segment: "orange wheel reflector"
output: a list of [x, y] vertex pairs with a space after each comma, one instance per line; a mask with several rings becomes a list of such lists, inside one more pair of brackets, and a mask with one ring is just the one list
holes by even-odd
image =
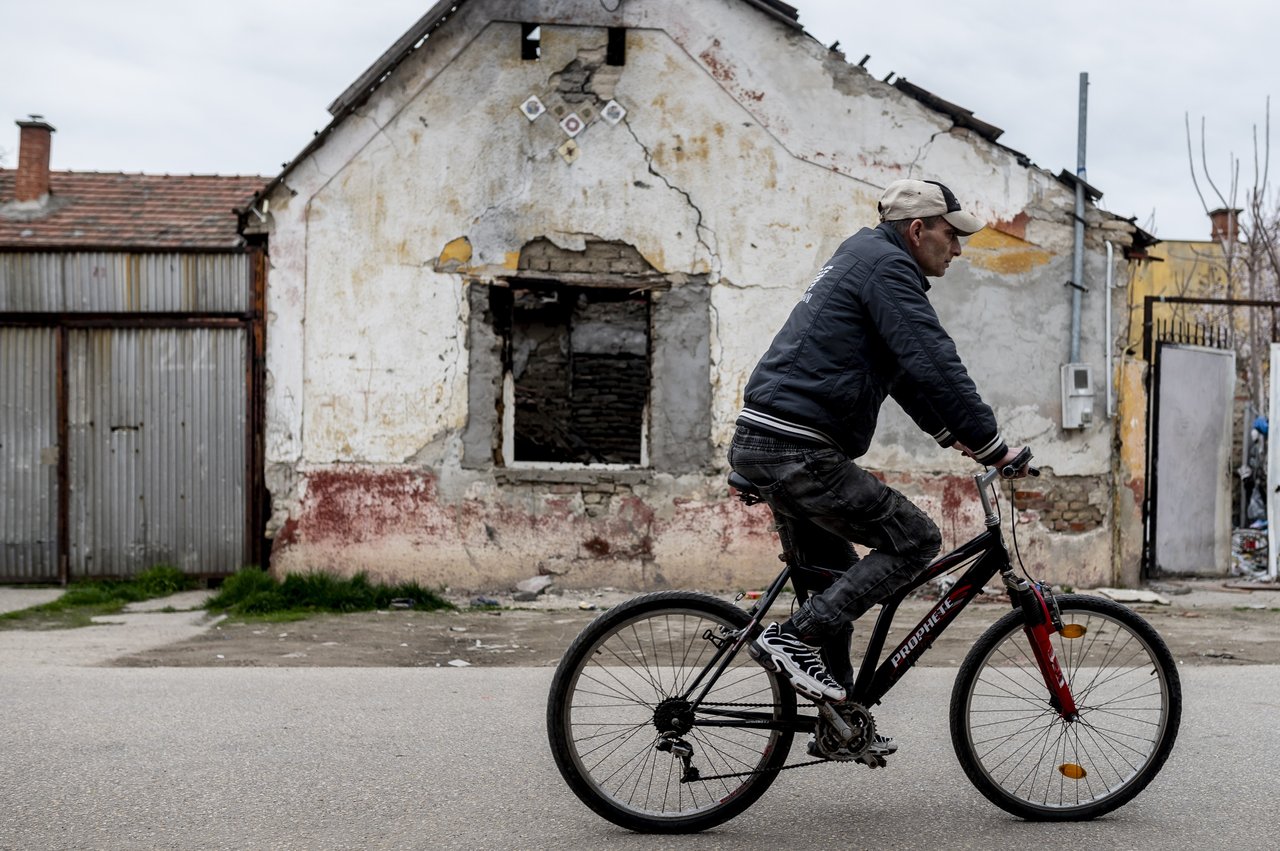
[[1069, 763], [1059, 765], [1058, 769], [1064, 776], [1070, 779], [1077, 780], [1085, 778], [1087, 774], [1086, 770], [1081, 765]]
[[1074, 639], [1082, 637], [1086, 634], [1086, 627], [1080, 624], [1066, 624], [1060, 632], [1063, 637], [1067, 639]]

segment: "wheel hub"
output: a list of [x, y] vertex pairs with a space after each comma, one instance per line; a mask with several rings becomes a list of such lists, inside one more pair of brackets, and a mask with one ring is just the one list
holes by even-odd
[[690, 731], [693, 726], [693, 712], [688, 702], [679, 698], [667, 698], [660, 703], [655, 710], [653, 722], [659, 733], [674, 733], [682, 735]]

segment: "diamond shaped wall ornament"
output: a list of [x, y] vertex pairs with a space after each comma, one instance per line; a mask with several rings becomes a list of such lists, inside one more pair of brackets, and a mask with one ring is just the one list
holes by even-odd
[[560, 127], [571, 139], [577, 136], [585, 127], [585, 123], [579, 115], [575, 112], [571, 112], [560, 121]]
[[581, 154], [581, 149], [574, 139], [570, 138], [563, 143], [557, 150], [557, 151], [565, 162], [571, 165], [578, 159]]
[[601, 114], [610, 125], [616, 125], [627, 115], [627, 110], [620, 104], [614, 100], [610, 100], [603, 109]]
[[535, 95], [528, 98], [520, 107], [522, 112], [531, 123], [544, 113], [546, 109], [539, 98]]

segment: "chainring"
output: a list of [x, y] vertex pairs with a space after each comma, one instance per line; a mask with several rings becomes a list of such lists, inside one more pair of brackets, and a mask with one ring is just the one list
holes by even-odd
[[809, 751], [811, 755], [834, 761], [865, 761], [869, 747], [875, 741], [876, 729], [873, 715], [862, 705], [851, 702], [830, 705], [853, 731], [853, 736], [848, 741], [844, 741], [833, 725], [820, 715], [812, 740], [809, 744]]

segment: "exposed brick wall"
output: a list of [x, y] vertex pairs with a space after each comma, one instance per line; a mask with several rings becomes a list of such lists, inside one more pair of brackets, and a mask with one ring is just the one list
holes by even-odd
[[596, 481], [575, 483], [555, 483], [540, 486], [549, 493], [563, 495], [581, 495], [585, 513], [591, 517], [607, 515], [615, 500], [624, 500], [634, 495], [634, 488], [629, 484], [615, 481], [607, 474], [601, 474]]
[[515, 389], [515, 458], [519, 461], [549, 461], [583, 463], [640, 463], [643, 415], [649, 388], [647, 299], [618, 291], [570, 287], [514, 290], [511, 332], [512, 366]]
[[1104, 518], [1102, 501], [1107, 491], [1102, 477], [1069, 476], [1020, 481], [1015, 494], [1018, 510], [1036, 512], [1044, 527], [1057, 532], [1080, 533], [1091, 531], [1101, 526]]
[[636, 464], [640, 462], [640, 441], [643, 412], [648, 393], [648, 367], [645, 359], [632, 356], [597, 356], [575, 355], [573, 359], [573, 402], [572, 423], [574, 432], [583, 439], [597, 456], [595, 460], [603, 462]]
[[577, 458], [574, 443], [568, 429], [571, 405], [567, 325], [555, 323], [555, 317], [541, 317], [546, 311], [531, 309], [521, 310], [518, 298], [512, 324], [512, 346], [519, 358], [513, 369], [515, 406], [515, 459], [527, 461], [562, 461]]
[[587, 241], [583, 251], [574, 251], [558, 247], [546, 239], [537, 239], [526, 244], [521, 252], [518, 268], [522, 271], [542, 271], [566, 273], [587, 273], [617, 275], [639, 275], [650, 274], [654, 271], [634, 247], [623, 243], [596, 241]]

